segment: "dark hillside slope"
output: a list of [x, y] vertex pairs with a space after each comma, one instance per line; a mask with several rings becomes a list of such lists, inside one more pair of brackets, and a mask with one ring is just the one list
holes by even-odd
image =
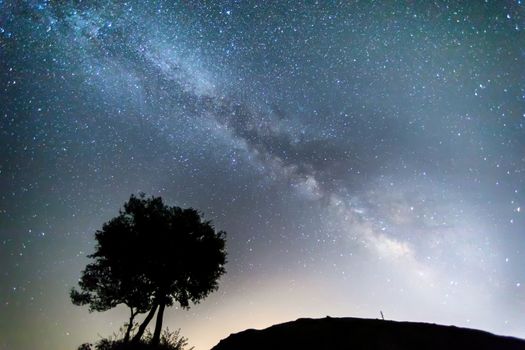
[[329, 317], [321, 319], [300, 319], [291, 322], [275, 325], [263, 330], [248, 330], [232, 335], [222, 341], [211, 350], [344, 350], [409, 350], [413, 349], [440, 350], [470, 349], [483, 350], [493, 349], [502, 350], [525, 350], [525, 341], [516, 338], [497, 336], [490, 333], [477, 330], [423, 323], [386, 321], [373, 319], [345, 318], [334, 318]]

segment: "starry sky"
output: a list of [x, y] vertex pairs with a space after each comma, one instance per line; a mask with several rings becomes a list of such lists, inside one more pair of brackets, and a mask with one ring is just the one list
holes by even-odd
[[116, 332], [129, 315], [125, 307], [98, 314], [72, 305], [68, 296], [94, 248], [94, 232], [115, 215], [133, 192], [161, 196], [170, 205], [199, 208], [220, 229], [228, 232], [228, 265], [218, 291], [188, 311], [172, 308], [165, 313], [165, 325], [180, 330], [198, 350], [206, 350], [231, 333], [303, 317], [348, 316], [379, 318], [382, 310], [386, 319], [424, 321], [476, 328], [525, 338], [525, 2], [505, 0], [439, 1], [102, 1], [0, 0], [0, 350], [65, 350]]

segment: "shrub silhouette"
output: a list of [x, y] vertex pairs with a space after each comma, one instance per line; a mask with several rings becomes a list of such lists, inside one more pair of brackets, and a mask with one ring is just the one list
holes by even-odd
[[137, 342], [126, 342], [115, 335], [109, 338], [104, 338], [100, 340], [94, 345], [90, 343], [85, 343], [79, 346], [76, 350], [193, 350], [193, 347], [187, 349], [188, 343], [188, 339], [180, 335], [180, 329], [173, 331], [166, 329], [161, 334], [159, 344], [154, 345], [150, 342], [153, 336], [151, 332], [146, 331], [143, 339]]
[[176, 302], [183, 308], [189, 308], [190, 303], [197, 303], [218, 288], [218, 280], [225, 271], [224, 266], [226, 262], [225, 241], [225, 231], [216, 232], [210, 221], [203, 220], [199, 212], [193, 208], [183, 209], [178, 207], [165, 205], [160, 197], [152, 197], [146, 198], [144, 194], [137, 196], [132, 195], [118, 216], [103, 225], [102, 230], [97, 231], [95, 235], [97, 243], [94, 253], [89, 256], [94, 262], [86, 266], [79, 282], [80, 291], [73, 289], [70, 296], [75, 305], [90, 305], [90, 311], [104, 311], [122, 303], [130, 307], [131, 313], [123, 343], [129, 340], [134, 318], [139, 313], [149, 311], [133, 338], [133, 342], [139, 344], [146, 328], [157, 311], [157, 315], [154, 333], [148, 340], [154, 345], [160, 344], [164, 309]]

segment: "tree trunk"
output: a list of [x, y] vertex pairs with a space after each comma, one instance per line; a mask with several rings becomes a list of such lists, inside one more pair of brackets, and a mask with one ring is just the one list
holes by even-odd
[[158, 345], [160, 341], [160, 336], [162, 327], [163, 319], [163, 315], [166, 304], [164, 300], [159, 303], [159, 310], [157, 314], [156, 324], [154, 333], [153, 337], [151, 341], [151, 344], [156, 345]]
[[125, 335], [124, 340], [125, 343], [129, 342], [130, 334], [131, 330], [133, 326], [134, 317], [135, 317], [137, 313], [134, 312], [133, 309], [134, 308], [130, 308], [131, 312], [130, 318], [126, 331]]
[[133, 337], [132, 342], [139, 342], [147, 326], [153, 317], [155, 313], [159, 303], [155, 303], [142, 323], [139, 327], [135, 336]]

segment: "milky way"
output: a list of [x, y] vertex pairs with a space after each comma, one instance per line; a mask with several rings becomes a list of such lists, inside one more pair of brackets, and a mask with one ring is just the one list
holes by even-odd
[[347, 316], [378, 318], [381, 309], [387, 319], [424, 321], [470, 327], [525, 338], [525, 5], [520, 1], [358, 1], [324, 2], [196, 1], [106, 2], [18, 1], [0, 0], [0, 154], [0, 349], [70, 349], [118, 330], [127, 318], [126, 309], [91, 314], [69, 302], [68, 291], [76, 283], [94, 245], [94, 232], [115, 215], [132, 192], [162, 196], [168, 204], [197, 208], [219, 228], [228, 232], [228, 266], [218, 291], [188, 311], [172, 308], [166, 312], [166, 325], [183, 333], [198, 350], [208, 349], [230, 333], [302, 317]]

